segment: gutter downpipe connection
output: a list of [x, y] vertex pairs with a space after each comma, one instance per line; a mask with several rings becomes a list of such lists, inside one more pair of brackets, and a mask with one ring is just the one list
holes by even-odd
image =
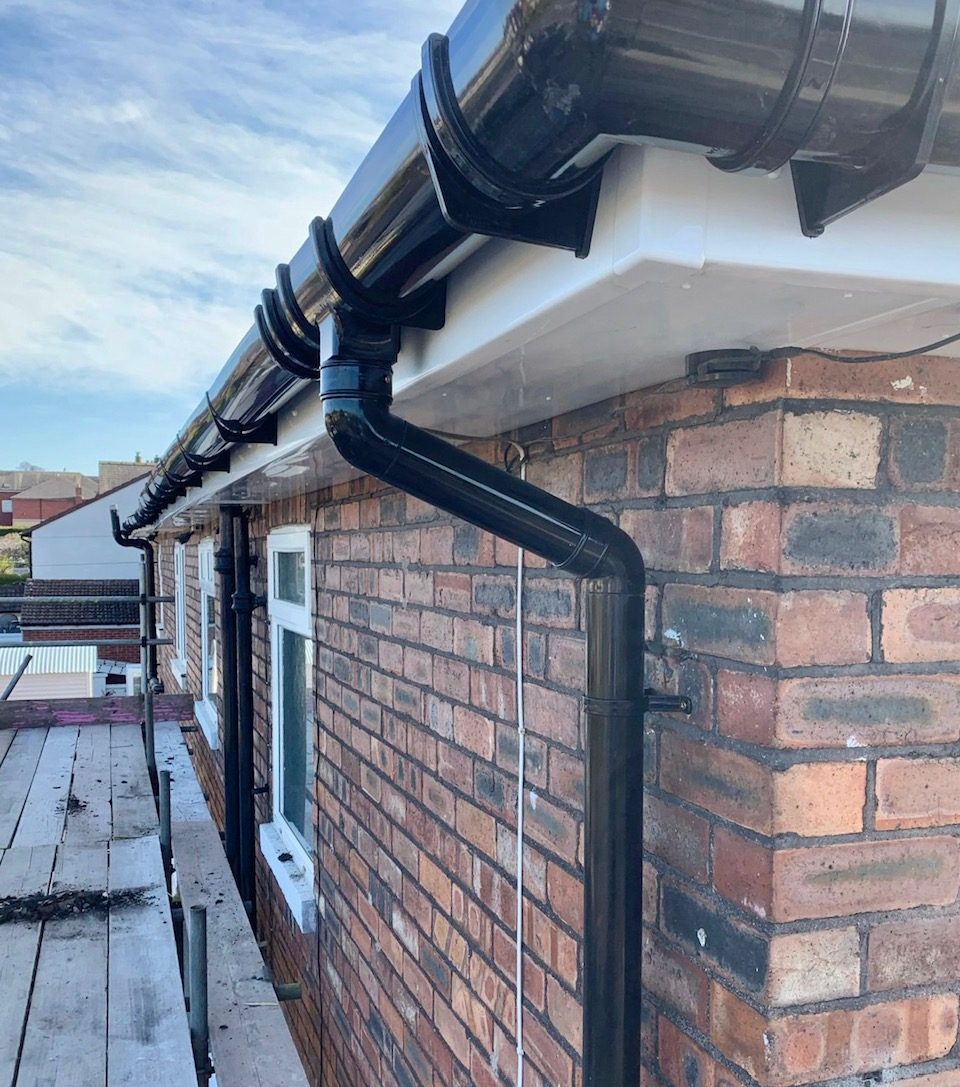
[[145, 539], [130, 537], [127, 527], [121, 527], [117, 507], [110, 507], [111, 527], [114, 540], [120, 547], [133, 547], [141, 551], [140, 592], [141, 674], [142, 693], [144, 709], [144, 739], [147, 768], [155, 787], [157, 783], [154, 708], [154, 696], [162, 690], [157, 673], [157, 643], [156, 620], [155, 563], [154, 549], [151, 542]]
[[259, 601], [251, 591], [251, 559], [249, 541], [249, 528], [246, 509], [237, 509], [234, 520], [235, 591], [233, 597], [236, 632], [237, 704], [237, 747], [239, 804], [238, 823], [239, 888], [242, 900], [247, 904], [252, 929], [256, 931], [255, 908], [256, 902], [255, 867], [254, 755], [252, 613]]
[[238, 745], [238, 668], [236, 624], [233, 602], [235, 587], [234, 543], [234, 512], [232, 508], [221, 508], [220, 514], [218, 547], [214, 553], [214, 570], [219, 578], [219, 596], [218, 600], [223, 683], [222, 696], [224, 778], [224, 850], [235, 879], [239, 885], [240, 863], [240, 791]]
[[388, 364], [333, 357], [321, 367], [321, 395], [326, 428], [342, 456], [360, 470], [536, 554], [586, 580], [584, 605], [587, 642], [584, 748], [586, 752], [583, 995], [583, 1080], [585, 1087], [633, 1087], [640, 1077], [641, 978], [643, 731], [644, 709], [690, 711], [688, 699], [649, 695], [643, 688], [645, 571], [641, 553], [629, 536], [602, 516], [570, 504], [463, 451], [391, 414], [391, 370]]

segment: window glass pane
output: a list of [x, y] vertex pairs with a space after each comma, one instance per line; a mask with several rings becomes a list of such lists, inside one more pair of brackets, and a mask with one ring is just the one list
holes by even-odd
[[209, 698], [217, 691], [217, 631], [215, 598], [208, 594], [203, 594], [203, 619], [204, 623], [206, 656], [204, 663], [204, 697]]
[[280, 741], [282, 765], [281, 770], [281, 810], [284, 817], [306, 842], [309, 814], [313, 765], [312, 730], [312, 642], [282, 627], [279, 629], [280, 641]]
[[185, 585], [184, 547], [178, 544], [175, 551], [175, 576], [176, 644], [175, 648], [177, 656], [181, 658], [185, 656], [185, 601], [184, 597]]
[[280, 600], [296, 604], [304, 605], [306, 592], [305, 579], [305, 553], [301, 550], [291, 552], [276, 552], [275, 557], [275, 596]]

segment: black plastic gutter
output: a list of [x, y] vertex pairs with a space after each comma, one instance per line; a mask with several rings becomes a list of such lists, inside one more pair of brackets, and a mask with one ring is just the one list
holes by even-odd
[[316, 328], [330, 315], [364, 314], [389, 326], [439, 327], [443, 319], [442, 277], [484, 236], [505, 237], [587, 254], [605, 152], [618, 143], [654, 142], [705, 155], [720, 169], [769, 171], [791, 163], [802, 231], [814, 237], [837, 218], [916, 177], [926, 167], [960, 167], [960, 79], [957, 75], [959, 0], [470, 0], [445, 36], [433, 35], [424, 47], [422, 72], [324, 222], [318, 220], [290, 264], [278, 267], [276, 288], [265, 292], [254, 322], [171, 448], [162, 458], [128, 527], [131, 531], [151, 524], [206, 471], [223, 470], [237, 444], [275, 439], [273, 415], [314, 377], [324, 351]]
[[391, 370], [389, 364], [337, 357], [325, 362], [320, 373], [325, 426], [342, 456], [358, 469], [543, 557], [557, 567], [586, 580], [584, 607], [587, 647], [585, 695], [584, 949], [583, 954], [583, 1087], [634, 1087], [640, 1080], [643, 793], [643, 718], [645, 709], [690, 711], [687, 699], [651, 695], [643, 689], [645, 571], [641, 554], [633, 540], [604, 517], [570, 504], [467, 453], [391, 414]]

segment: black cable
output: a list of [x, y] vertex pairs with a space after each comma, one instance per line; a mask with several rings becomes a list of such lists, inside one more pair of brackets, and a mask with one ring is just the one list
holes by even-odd
[[960, 332], [932, 343], [899, 352], [853, 357], [812, 348], [796, 346], [787, 346], [759, 352], [761, 359], [765, 362], [791, 357], [800, 354], [811, 355], [835, 362], [852, 364], [893, 361], [925, 354], [956, 342], [960, 341]]

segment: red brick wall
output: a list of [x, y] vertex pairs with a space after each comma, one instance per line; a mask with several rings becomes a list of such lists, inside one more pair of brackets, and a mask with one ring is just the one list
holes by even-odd
[[[919, 1087], [951, 1087], [960, 1080], [956, 1055], [960, 868], [957, 741], [960, 737], [958, 486], [960, 465], [956, 363], [929, 359], [858, 368], [795, 358], [758, 384], [722, 393], [693, 389], [632, 394], [537, 427], [528, 479], [616, 519], [639, 542], [649, 564], [648, 623], [652, 684], [694, 696], [694, 716], [647, 718], [645, 1082], [679, 1087], [810, 1084], [894, 1068]], [[300, 935], [263, 863], [259, 865], [258, 920], [278, 980], [302, 980], [306, 1000], [285, 1006], [316, 1084], [511, 1084], [514, 1078], [513, 879], [517, 749], [513, 673], [514, 549], [367, 479], [271, 508], [254, 522], [256, 592], [266, 590], [265, 537], [270, 524], [313, 524], [317, 655], [317, 887], [322, 917], [317, 935]], [[531, 558], [525, 583], [527, 760], [524, 1010], [528, 1086], [579, 1084], [581, 952], [582, 641], [579, 586]], [[265, 616], [255, 617], [257, 785], [270, 781], [269, 654]], [[199, 686], [197, 591], [188, 592], [189, 676]], [[217, 792], [218, 765], [198, 733], [194, 747], [208, 791]], [[188, 575], [196, 583], [196, 536], [188, 546]], [[492, 441], [475, 450], [498, 461], [503, 446]], [[269, 796], [259, 796], [258, 819], [269, 819]]]
[[[39, 627], [25, 628], [22, 633], [24, 642], [53, 642], [94, 641], [98, 639], [134, 639], [139, 643], [140, 635], [140, 627], [130, 627], [110, 628], [100, 627], [96, 628], [82, 627], [67, 629], [60, 628], [52, 629]], [[104, 644], [97, 647], [99, 656], [104, 659], [122, 662], [136, 663], [140, 661], [140, 645], [126, 646]]]
[[698, 414], [667, 429], [665, 487], [648, 529], [671, 544], [653, 563], [679, 572], [660, 574], [658, 642], [671, 666], [681, 660], [700, 695], [695, 719], [654, 721], [659, 750], [649, 787], [646, 839], [650, 851], [647, 982], [658, 1030], [648, 1038], [649, 1066], [675, 1087], [709, 1083], [807, 1084], [894, 1068], [915, 1073], [952, 1068], [944, 1077], [914, 1081], [934, 1087], [960, 1082], [956, 1058], [958, 961], [946, 948], [956, 926], [960, 867], [956, 809], [946, 780], [960, 772], [950, 755], [960, 734], [956, 577], [960, 553], [949, 545], [957, 518], [955, 420], [960, 391], [955, 362], [928, 359], [857, 368], [804, 358], [782, 364], [764, 383], [728, 391], [721, 402], [695, 393], [663, 402], [667, 415]]
[[25, 499], [13, 496], [13, 520], [18, 521], [41, 521], [73, 508], [81, 503], [81, 499], [73, 498], [49, 499]]

